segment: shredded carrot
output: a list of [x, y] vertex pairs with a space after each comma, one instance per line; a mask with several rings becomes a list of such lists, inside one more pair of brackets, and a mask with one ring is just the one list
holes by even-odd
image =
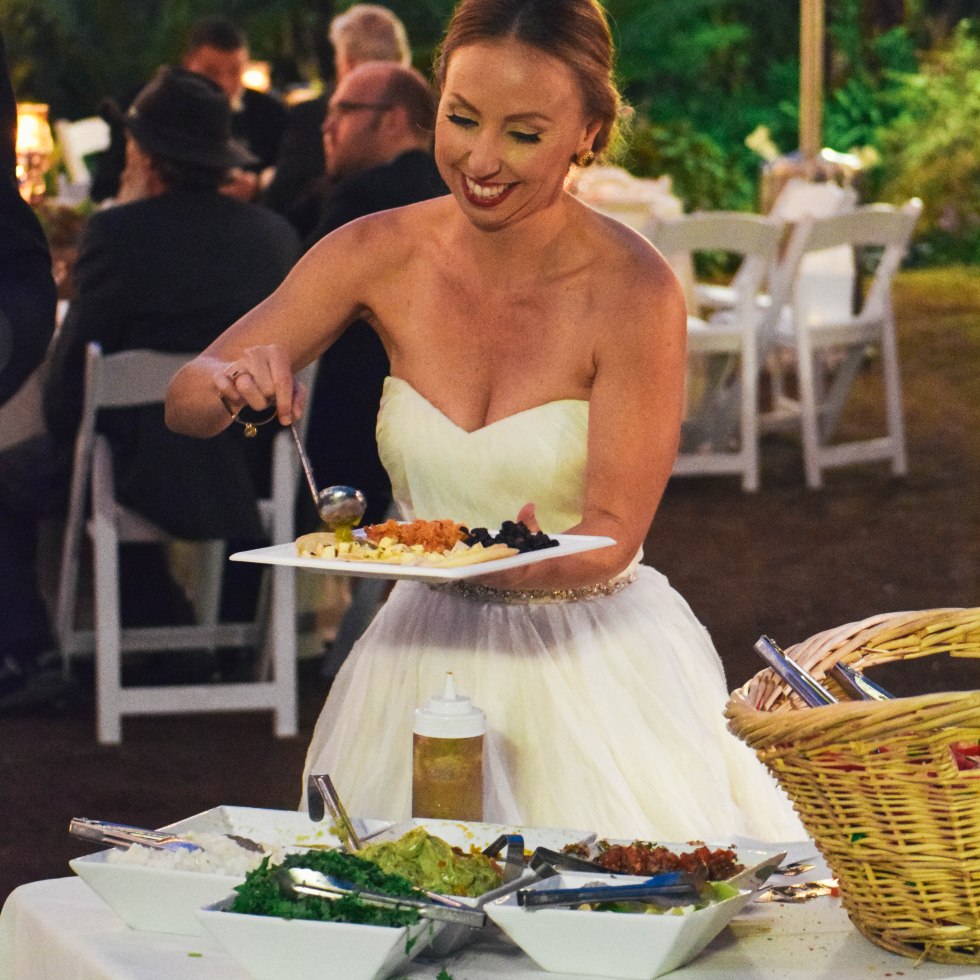
[[464, 526], [448, 519], [430, 521], [420, 520], [403, 523], [393, 520], [389, 520], [383, 523], [365, 527], [365, 534], [369, 541], [376, 543], [386, 536], [406, 545], [421, 545], [426, 551], [437, 552], [448, 551], [459, 541], [465, 537]]

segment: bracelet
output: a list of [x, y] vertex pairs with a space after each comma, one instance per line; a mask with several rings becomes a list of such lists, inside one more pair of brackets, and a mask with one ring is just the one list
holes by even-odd
[[233, 422], [238, 420], [238, 411], [235, 411], [229, 401], [223, 394], [219, 393], [219, 398], [222, 404], [228, 413]]
[[275, 404], [272, 407], [270, 413], [266, 416], [258, 419], [250, 420], [244, 420], [240, 418], [241, 412], [248, 407], [247, 405], [235, 412], [232, 406], [224, 395], [219, 393], [219, 397], [223, 405], [230, 415], [231, 421], [243, 426], [245, 438], [254, 438], [257, 434], [257, 428], [270, 422], [275, 418], [277, 413]]

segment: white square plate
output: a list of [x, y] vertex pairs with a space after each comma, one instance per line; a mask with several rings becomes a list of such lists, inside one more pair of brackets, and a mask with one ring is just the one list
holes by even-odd
[[325, 559], [297, 556], [295, 542], [274, 545], [233, 554], [231, 560], [286, 566], [355, 577], [402, 579], [432, 582], [447, 582], [481, 576], [614, 545], [616, 540], [608, 537], [571, 534], [560, 534], [550, 536], [559, 542], [556, 546], [476, 564], [446, 568], [395, 564], [376, 561], [354, 561], [338, 559]]

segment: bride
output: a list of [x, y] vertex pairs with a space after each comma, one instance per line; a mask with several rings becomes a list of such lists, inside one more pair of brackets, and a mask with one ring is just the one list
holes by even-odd
[[682, 416], [686, 317], [681, 288], [661, 255], [636, 233], [585, 206], [564, 190], [571, 166], [587, 166], [609, 146], [620, 110], [606, 16], [596, 0], [461, 0], [448, 29], [436, 67], [441, 96], [435, 136], [436, 163], [452, 195], [357, 220], [321, 240], [300, 262], [280, 289], [231, 328], [173, 379], [167, 402], [167, 423], [178, 432], [208, 438], [225, 428], [236, 410], [277, 404], [279, 421], [287, 425], [303, 411], [305, 393], [293, 377], [357, 319], [369, 321], [386, 346], [391, 366], [378, 416], [379, 449], [404, 518], [451, 518], [472, 526], [495, 526], [516, 515], [548, 532], [610, 536], [616, 546], [480, 577], [479, 586], [438, 587], [402, 581], [341, 669], [315, 729], [306, 772], [329, 772], [352, 813], [397, 819], [410, 816], [412, 712], [454, 671], [459, 688], [487, 712], [485, 820], [546, 826], [574, 826], [616, 837], [725, 840], [738, 833], [769, 840], [806, 837], [788, 802], [750, 751], [727, 732], [722, 714], [727, 694], [722, 666], [705, 630], [663, 576], [640, 561], [641, 549], [671, 471]]

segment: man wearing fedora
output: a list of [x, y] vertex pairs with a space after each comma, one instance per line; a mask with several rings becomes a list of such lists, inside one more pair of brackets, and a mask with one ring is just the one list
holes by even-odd
[[[245, 145], [252, 155], [249, 163], [228, 168], [221, 191], [246, 200], [256, 200], [259, 193], [262, 174], [275, 163], [287, 122], [287, 109], [277, 95], [245, 87], [242, 76], [249, 59], [248, 41], [243, 30], [228, 18], [219, 15], [204, 17], [192, 24], [180, 62], [181, 66], [209, 78], [223, 91], [232, 109], [232, 131], [234, 136]], [[110, 146], [95, 158], [93, 181], [90, 194], [94, 201], [114, 200], [118, 193], [125, 161], [125, 128], [110, 118], [112, 136]], [[135, 93], [130, 92], [125, 104], [129, 104]]]
[[[44, 414], [48, 430], [36, 446], [37, 471], [28, 478], [33, 491], [23, 496], [39, 513], [20, 513], [21, 523], [57, 512], [69, 480], [72, 451], [83, 403], [85, 351], [89, 341], [99, 341], [105, 353], [144, 348], [191, 355], [200, 352], [229, 325], [269, 295], [284, 278], [301, 252], [297, 234], [285, 219], [266, 208], [219, 193], [228, 170], [247, 163], [251, 155], [231, 138], [231, 107], [219, 88], [201, 75], [169, 66], [160, 69], [120, 120], [127, 133], [126, 162], [118, 206], [94, 213], [85, 229], [73, 273], [77, 290], [45, 363]], [[98, 425], [113, 444], [117, 495], [123, 503], [182, 539], [225, 538], [251, 543], [262, 538], [255, 500], [267, 475], [269, 438], [244, 440], [236, 429], [206, 443], [174, 435], [164, 425], [162, 405], [105, 412]], [[157, 545], [124, 546], [121, 561], [124, 616], [129, 595], [145, 603], [138, 614], [145, 625], [183, 613], [186, 606]], [[27, 660], [48, 640], [47, 622], [18, 620], [19, 610], [7, 609], [7, 619], [20, 639], [15, 655]]]

